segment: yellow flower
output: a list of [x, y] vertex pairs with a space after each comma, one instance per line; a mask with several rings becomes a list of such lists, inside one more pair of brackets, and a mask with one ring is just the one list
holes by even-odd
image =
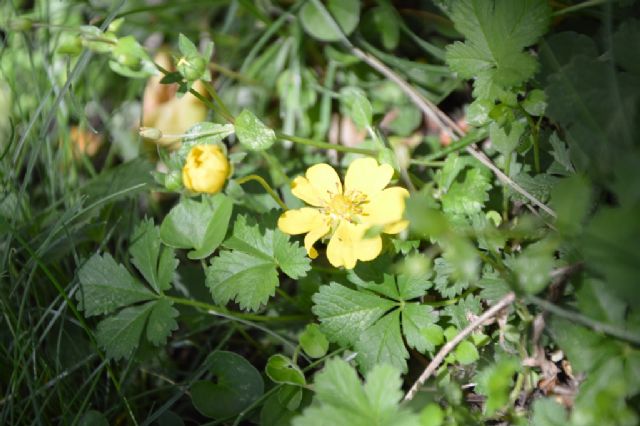
[[357, 261], [368, 261], [378, 257], [382, 248], [382, 241], [379, 235], [369, 238], [363, 238], [366, 231], [372, 227], [380, 227], [384, 233], [395, 234], [406, 228], [408, 222], [402, 219], [405, 207], [405, 198], [409, 195], [406, 189], [399, 187], [385, 188], [391, 180], [393, 173], [392, 167], [386, 164], [379, 165], [374, 158], [361, 158], [352, 162], [347, 171], [345, 178], [344, 189], [337, 173], [330, 165], [323, 163], [310, 167], [304, 176], [297, 176], [292, 183], [292, 194], [314, 207], [307, 207], [287, 211], [280, 216], [277, 227], [286, 234], [305, 234], [304, 245], [310, 257], [315, 258], [318, 254], [313, 245], [320, 239], [330, 235], [327, 251], [327, 259], [335, 267], [343, 266], [348, 269], [354, 268]]
[[182, 178], [184, 186], [188, 189], [194, 192], [207, 193], [213, 194], [219, 192], [223, 187], [230, 173], [230, 166], [226, 157], [218, 145], [196, 145], [190, 149], [186, 162], [182, 170]]

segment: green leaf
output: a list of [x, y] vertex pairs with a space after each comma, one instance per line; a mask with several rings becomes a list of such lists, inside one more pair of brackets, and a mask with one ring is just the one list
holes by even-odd
[[568, 424], [566, 410], [561, 404], [550, 398], [546, 398], [542, 399], [537, 399], [534, 401], [532, 410], [533, 414], [531, 421], [531, 426], [564, 426]]
[[400, 326], [400, 312], [395, 310], [380, 319], [372, 326], [366, 329], [360, 336], [354, 347], [358, 354], [357, 359], [359, 364], [364, 371], [368, 371], [378, 364], [388, 364], [404, 372], [407, 370], [406, 359], [410, 355], [405, 347], [402, 337]]
[[178, 47], [182, 55], [185, 56], [199, 55], [199, 51], [193, 42], [187, 37], [180, 32], [178, 42]]
[[416, 426], [420, 424], [419, 417], [407, 409], [400, 407], [399, 403], [402, 397], [401, 380], [398, 370], [388, 365], [377, 365], [367, 374], [364, 387], [360, 381], [354, 369], [341, 359], [332, 359], [325, 364], [325, 368], [315, 376], [314, 387], [316, 393], [314, 402], [300, 415], [293, 420], [293, 426], [348, 425], [353, 426]]
[[476, 295], [471, 294], [452, 305], [447, 306], [444, 311], [444, 315], [451, 317], [451, 323], [455, 325], [458, 329], [462, 329], [468, 325], [471, 314], [475, 315], [479, 315], [482, 309], [480, 299]]
[[569, 149], [565, 143], [559, 138], [556, 132], [554, 132], [549, 139], [550, 145], [551, 143], [553, 149], [551, 152], [551, 154], [557, 163], [563, 168], [565, 172], [572, 173], [574, 172], [574, 168], [570, 157], [571, 157]]
[[479, 354], [474, 344], [468, 340], [464, 340], [457, 346], [454, 353], [457, 361], [464, 365], [468, 365], [473, 363], [479, 359]]
[[553, 189], [551, 195], [551, 205], [557, 215], [555, 225], [562, 234], [569, 236], [576, 235], [581, 231], [585, 219], [589, 211], [591, 196], [591, 188], [588, 181], [582, 176], [578, 175], [574, 175], [566, 179], [561, 180]]
[[360, 16], [360, 0], [328, 0], [325, 7], [319, 7], [315, 0], [311, 0], [306, 2], [299, 12], [299, 17], [304, 29], [308, 34], [317, 39], [323, 41], [338, 41], [342, 39], [342, 33], [347, 36], [353, 32], [357, 26]]
[[152, 299], [157, 296], [147, 288], [135, 280], [123, 266], [116, 263], [108, 252], [102, 256], [96, 253], [88, 260], [78, 272], [78, 276], [82, 289], [77, 293], [77, 297], [86, 316], [92, 316], [110, 313], [119, 308], [135, 303]]
[[528, 93], [521, 105], [525, 111], [531, 115], [536, 117], [544, 115], [546, 109], [547, 103], [546, 96], [543, 90], [538, 89], [534, 89]]
[[322, 332], [317, 324], [312, 323], [307, 325], [305, 329], [298, 339], [302, 348], [307, 355], [313, 358], [321, 358], [327, 353], [329, 346], [329, 342], [325, 335]]
[[353, 290], [336, 283], [321, 287], [319, 292], [313, 296], [314, 305], [313, 312], [320, 319], [323, 332], [332, 340], [342, 345], [346, 345], [355, 340], [367, 329], [371, 326], [388, 311], [394, 307], [394, 302], [372, 294]]
[[94, 410], [89, 410], [83, 414], [78, 423], [78, 426], [109, 426], [109, 423], [107, 419], [103, 414], [98, 411]]
[[518, 282], [522, 289], [530, 294], [534, 294], [543, 290], [550, 281], [550, 275], [551, 271], [555, 265], [554, 252], [557, 246], [549, 240], [543, 240], [529, 246], [513, 261], [510, 264], [517, 277]]
[[408, 303], [402, 309], [402, 328], [404, 336], [406, 337], [407, 345], [415, 349], [421, 353], [428, 351], [433, 352], [436, 346], [429, 340], [425, 334], [431, 331], [430, 326], [434, 325], [438, 318], [437, 314], [432, 307], [415, 303]]
[[485, 202], [489, 199], [488, 192], [491, 188], [490, 175], [485, 169], [472, 168], [467, 171], [463, 182], [456, 181], [452, 184], [447, 193], [442, 196], [442, 205], [443, 211], [454, 215], [463, 214], [470, 215], [481, 211]]
[[443, 257], [439, 257], [434, 260], [434, 269], [436, 276], [434, 281], [436, 290], [445, 298], [451, 298], [462, 293], [469, 286], [469, 282], [459, 279], [457, 279], [453, 276], [455, 271], [452, 265]]
[[348, 86], [341, 89], [340, 94], [340, 99], [344, 114], [351, 118], [359, 129], [364, 129], [372, 125], [372, 107], [363, 90], [357, 87]]
[[371, 10], [371, 17], [375, 29], [380, 36], [380, 38], [385, 49], [392, 50], [398, 46], [400, 38], [400, 31], [401, 21], [396, 12], [390, 4], [386, 2], [382, 2], [380, 6]]
[[131, 306], [123, 309], [115, 315], [102, 320], [97, 327], [96, 338], [98, 343], [106, 352], [108, 357], [116, 359], [130, 357], [138, 346], [148, 318], [155, 305], [155, 302], [148, 302], [141, 305]]
[[513, 384], [513, 377], [516, 372], [520, 371], [520, 362], [515, 358], [508, 357], [499, 360], [495, 363], [484, 369], [479, 373], [476, 379], [477, 383], [476, 392], [487, 397], [484, 407], [484, 411], [487, 416], [491, 416], [508, 403], [510, 390]]
[[509, 131], [503, 127], [494, 122], [489, 126], [491, 142], [497, 151], [505, 155], [510, 155], [519, 145], [521, 137], [524, 133], [526, 127], [526, 123], [522, 121], [511, 121]]
[[216, 351], [210, 355], [205, 362], [211, 366], [210, 370], [214, 377], [214, 381], [198, 381], [191, 388], [191, 396], [193, 404], [199, 412], [208, 417], [216, 419], [225, 419], [239, 414], [259, 399], [264, 394], [264, 385], [261, 374], [244, 358], [232, 352], [222, 351]]
[[223, 240], [227, 230], [233, 207], [232, 200], [223, 194], [217, 194], [211, 198], [205, 197], [201, 203], [189, 198], [183, 198], [169, 213], [165, 218], [160, 228], [160, 236], [166, 245], [177, 248], [194, 249], [186, 255], [191, 259], [201, 259], [207, 257], [216, 250]]
[[420, 331], [424, 338], [428, 341], [430, 345], [434, 347], [439, 346], [444, 342], [444, 335], [442, 327], [436, 324], [427, 324], [424, 328], [420, 330]]
[[421, 426], [439, 426], [443, 424], [445, 414], [440, 406], [436, 403], [429, 403], [420, 413]]
[[233, 124], [223, 124], [208, 122], [200, 122], [191, 126], [184, 134], [182, 138], [180, 148], [173, 153], [171, 157], [175, 167], [180, 172], [190, 151], [196, 145], [217, 145], [226, 153], [226, 146], [221, 141], [235, 132]]
[[296, 243], [290, 242], [289, 237], [278, 230], [261, 230], [259, 225], [248, 224], [246, 216], [239, 216], [234, 227], [233, 235], [224, 243], [224, 247], [232, 250], [224, 250], [216, 257], [212, 259], [211, 265], [207, 270], [206, 283], [210, 290], [215, 301], [221, 304], [225, 304], [234, 299], [244, 309], [257, 310], [275, 294], [275, 290], [279, 283], [277, 267], [292, 278], [296, 279], [305, 275], [310, 268], [310, 263], [305, 250]]
[[179, 312], [173, 307], [172, 303], [165, 299], [161, 299], [156, 301], [150, 314], [146, 330], [146, 336], [149, 342], [157, 346], [165, 344], [172, 331], [178, 329], [178, 325], [175, 319], [179, 316]]
[[273, 382], [281, 384], [283, 383], [298, 386], [302, 386], [306, 385], [306, 382], [304, 374], [297, 365], [294, 364], [291, 359], [280, 354], [275, 354], [268, 359], [265, 369], [265, 373]]
[[532, 77], [538, 67], [534, 58], [522, 50], [536, 42], [539, 37], [545, 33], [549, 24], [551, 14], [548, 2], [541, 0], [523, 0], [519, 1], [503, 0], [461, 0], [453, 2], [450, 15], [456, 29], [466, 37], [465, 43], [457, 42], [447, 47], [446, 62], [463, 78], [474, 78], [474, 97], [483, 99], [494, 100], [506, 91], [522, 84]]
[[234, 123], [236, 135], [241, 144], [248, 149], [256, 151], [264, 150], [270, 148], [276, 140], [275, 132], [269, 128], [250, 111], [245, 108], [236, 118]]
[[158, 227], [154, 226], [153, 220], [148, 219], [143, 221], [135, 228], [131, 239], [132, 243], [129, 250], [132, 258], [132, 262], [155, 291], [157, 293], [170, 288], [174, 270], [176, 269], [178, 262], [174, 255], [173, 250], [165, 247], [161, 247], [160, 231]]

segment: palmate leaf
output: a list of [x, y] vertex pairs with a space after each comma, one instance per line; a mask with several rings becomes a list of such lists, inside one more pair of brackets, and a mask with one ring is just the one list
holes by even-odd
[[206, 283], [210, 290], [216, 303], [225, 304], [234, 299], [244, 310], [257, 310], [275, 294], [275, 289], [279, 285], [278, 268], [290, 277], [296, 279], [304, 276], [310, 268], [310, 263], [305, 250], [296, 243], [289, 242], [289, 237], [278, 230], [262, 230], [258, 224], [248, 224], [246, 216], [239, 216], [234, 227], [233, 235], [223, 244], [226, 249], [213, 259], [207, 271]]
[[293, 420], [293, 426], [317, 426], [329, 424], [339, 426], [368, 426], [373, 425], [386, 426], [397, 425], [402, 426], [419, 425], [420, 421], [418, 416], [405, 408], [398, 406], [402, 396], [401, 386], [402, 381], [398, 370], [388, 365], [376, 365], [367, 375], [363, 386], [355, 370], [345, 361], [338, 359], [334, 359], [327, 362], [324, 369], [315, 376], [314, 388], [316, 393], [313, 403], [298, 417]]
[[533, 76], [537, 68], [537, 60], [522, 50], [536, 42], [538, 38], [546, 32], [551, 16], [548, 2], [544, 0], [461, 0], [452, 3], [450, 14], [456, 29], [466, 37], [465, 43], [457, 42], [447, 47], [446, 61], [462, 78], [475, 78], [474, 93], [475, 98], [493, 100], [506, 91], [523, 83]]
[[377, 364], [384, 363], [392, 365], [402, 371], [406, 371], [406, 360], [409, 355], [403, 340], [403, 334], [409, 346], [422, 352], [435, 349], [423, 331], [436, 322], [438, 315], [431, 307], [406, 301], [423, 296], [431, 284], [423, 277], [409, 277], [402, 275], [395, 277], [387, 275], [383, 284], [361, 283], [357, 291], [336, 283], [322, 287], [313, 297], [314, 304], [313, 311], [319, 318], [322, 330], [329, 339], [344, 346], [351, 346], [358, 354], [357, 359], [360, 366], [364, 371], [369, 371]]
[[96, 254], [89, 259], [77, 273], [82, 288], [77, 297], [86, 316], [113, 314], [98, 323], [96, 336], [99, 346], [105, 350], [108, 357], [115, 358], [129, 357], [138, 347], [143, 334], [149, 342], [157, 346], [165, 342], [172, 331], [177, 328], [176, 318], [179, 312], [172, 307], [172, 302], [163, 297], [163, 291], [170, 288], [174, 270], [178, 264], [171, 249], [161, 244], [159, 230], [151, 220], [144, 220], [134, 230], [130, 250], [132, 262], [147, 281], [149, 288], [137, 280], [126, 268], [119, 264], [108, 254]]

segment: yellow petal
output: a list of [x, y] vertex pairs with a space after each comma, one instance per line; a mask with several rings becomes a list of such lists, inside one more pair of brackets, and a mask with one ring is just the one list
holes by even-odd
[[403, 230], [407, 226], [407, 222], [402, 220], [405, 208], [405, 201], [409, 194], [406, 189], [399, 187], [392, 187], [383, 190], [370, 199], [369, 203], [363, 205], [362, 223], [372, 226], [377, 225], [385, 226], [384, 233], [397, 233]]
[[352, 269], [355, 267], [357, 260], [367, 261], [375, 258], [380, 254], [382, 247], [382, 239], [378, 236], [368, 239], [362, 239], [367, 226], [354, 224], [344, 221], [342, 221], [331, 238], [327, 247], [327, 257], [329, 261], [333, 266], [338, 267], [343, 266], [347, 269]]
[[390, 181], [393, 175], [393, 168], [387, 164], [378, 165], [378, 163], [375, 159], [367, 157], [354, 160], [348, 168], [345, 179], [345, 194], [349, 194], [353, 192], [360, 192], [370, 197], [374, 196], [382, 190]]
[[330, 200], [333, 195], [342, 193], [342, 186], [338, 175], [334, 169], [328, 164], [323, 163], [312, 166], [308, 169], [304, 177], [300, 176], [296, 177], [292, 184], [292, 193], [296, 196], [312, 206], [320, 207], [326, 205]]
[[320, 216], [314, 223], [313, 227], [308, 234], [304, 237], [304, 245], [310, 258], [315, 259], [318, 255], [317, 250], [313, 246], [318, 240], [326, 235], [330, 231], [329, 220]]
[[300, 209], [288, 210], [281, 215], [278, 221], [278, 228], [283, 232], [287, 234], [294, 235], [306, 233], [312, 230], [316, 220], [322, 214], [318, 209], [306, 207]]

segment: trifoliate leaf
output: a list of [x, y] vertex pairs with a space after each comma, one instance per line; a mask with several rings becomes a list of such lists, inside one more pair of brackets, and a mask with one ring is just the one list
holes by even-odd
[[306, 255], [306, 251], [295, 242], [290, 242], [288, 237], [280, 231], [271, 229], [261, 230], [259, 225], [248, 223], [246, 217], [240, 216], [235, 223], [233, 235], [224, 243], [224, 247], [231, 250], [224, 250], [216, 257], [212, 259], [211, 265], [207, 270], [206, 283], [210, 290], [215, 301], [221, 304], [225, 304], [234, 299], [245, 310], [257, 310], [275, 294], [275, 290], [279, 283], [277, 269], [279, 268], [290, 277], [296, 279], [305, 275], [310, 268], [310, 261]]
[[152, 299], [155, 297], [154, 293], [135, 280], [123, 266], [116, 263], [109, 253], [102, 255], [95, 254], [85, 263], [78, 273], [78, 277], [81, 284], [81, 289], [78, 293], [77, 297], [86, 316], [91, 316], [110, 313], [119, 308], [135, 303]]
[[520, 85], [532, 77], [537, 68], [537, 61], [530, 55], [522, 50], [535, 43], [539, 37], [546, 32], [551, 14], [548, 2], [541, 0], [523, 0], [519, 1], [503, 0], [461, 0], [453, 2], [450, 15], [457, 30], [465, 36], [466, 42], [457, 42], [447, 48], [446, 59], [452, 69], [464, 78], [475, 78], [474, 93], [476, 98], [493, 100], [510, 89]]
[[477, 168], [467, 169], [464, 182], [454, 181], [447, 193], [442, 196], [442, 202], [443, 212], [455, 215], [470, 215], [481, 211], [485, 202], [489, 199], [488, 192], [491, 188], [491, 180], [490, 173], [486, 170]]
[[138, 346], [146, 323], [149, 316], [154, 307], [156, 302], [148, 302], [144, 304], [128, 307], [123, 309], [115, 315], [105, 319], [98, 324], [96, 336], [98, 343], [106, 352], [109, 358], [129, 358]]
[[317, 324], [312, 323], [307, 325], [299, 338], [299, 341], [302, 348], [307, 355], [313, 358], [321, 358], [327, 353], [329, 346], [329, 342], [325, 335], [322, 332]]
[[344, 361], [339, 359], [334, 359], [327, 362], [324, 369], [315, 376], [314, 387], [316, 393], [314, 401], [301, 415], [293, 420], [293, 426], [320, 426], [329, 424], [339, 426], [416, 426], [420, 425], [419, 417], [407, 409], [399, 406], [402, 395], [400, 374], [398, 370], [388, 365], [377, 365], [367, 374], [364, 387], [360, 381], [355, 370]]
[[175, 319], [178, 317], [179, 313], [168, 300], [162, 299], [156, 301], [150, 314], [146, 330], [147, 339], [153, 344], [157, 346], [165, 343], [171, 332], [177, 329], [178, 325]]
[[172, 249], [161, 246], [160, 232], [159, 228], [155, 226], [152, 220], [148, 219], [140, 223], [133, 232], [131, 239], [132, 243], [129, 250], [132, 258], [132, 262], [155, 291], [159, 293], [163, 290], [170, 288], [173, 276], [173, 272], [177, 266], [178, 261], [175, 257]]
[[270, 148], [276, 140], [275, 132], [258, 119], [251, 111], [245, 109], [237, 116], [234, 123], [236, 135], [240, 143], [247, 148], [251, 150], [258, 151], [264, 150]]
[[342, 37], [341, 32], [347, 36], [353, 32], [357, 26], [360, 16], [360, 0], [330, 0], [326, 3], [326, 7], [320, 7], [313, 1], [306, 2], [299, 12], [299, 17], [305, 31], [313, 37], [322, 41], [339, 41]]
[[266, 375], [275, 383], [283, 383], [298, 386], [302, 386], [306, 385], [306, 382], [304, 374], [296, 364], [294, 364], [292, 360], [285, 356], [280, 354], [275, 354], [268, 359], [265, 371]]
[[432, 352], [435, 348], [434, 344], [425, 335], [426, 330], [437, 321], [438, 316], [432, 307], [415, 303], [408, 303], [402, 309], [402, 330], [407, 342], [408, 346], [413, 348], [422, 353], [426, 351]]
[[184, 197], [169, 213], [165, 218], [160, 228], [160, 235], [164, 243], [174, 248], [193, 249], [186, 255], [191, 259], [201, 259], [210, 256], [223, 240], [226, 234], [233, 207], [232, 200], [223, 194], [217, 194], [211, 198], [207, 197], [201, 202]]

